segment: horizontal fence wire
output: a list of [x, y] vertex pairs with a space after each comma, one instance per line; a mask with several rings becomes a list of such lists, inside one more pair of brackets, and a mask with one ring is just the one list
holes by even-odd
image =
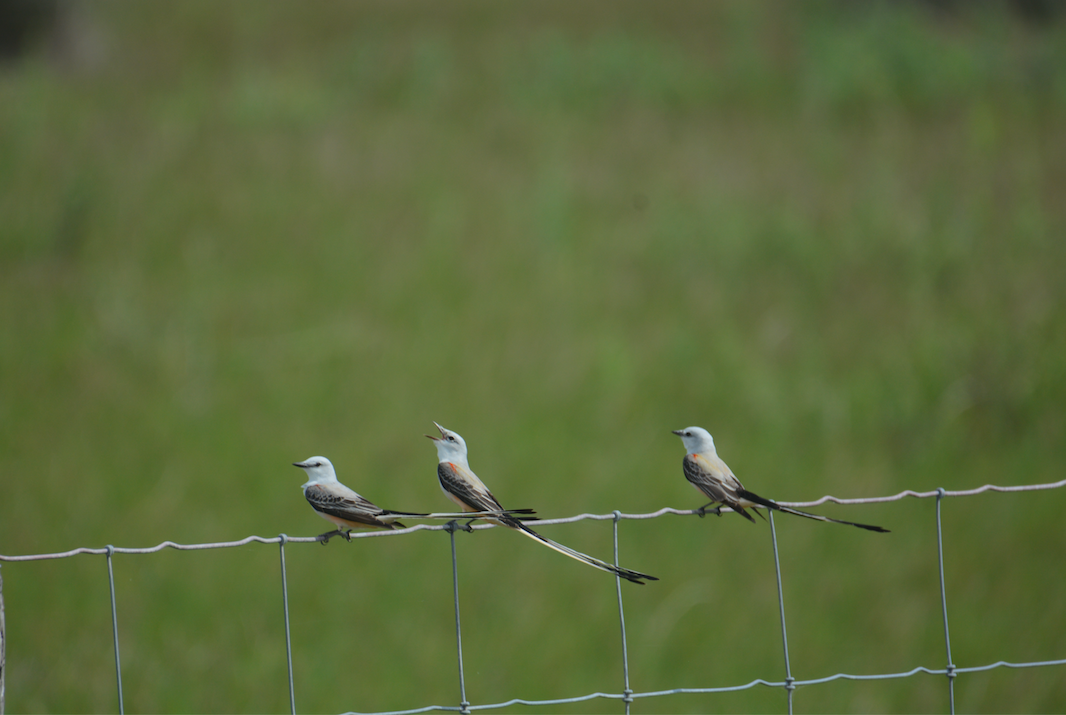
[[[788, 712], [792, 713], [792, 695], [797, 687], [822, 684], [839, 680], [870, 681], [907, 678], [921, 674], [944, 676], [948, 679], [948, 701], [950, 712], [954, 713], [953, 681], [960, 674], [983, 672], [999, 668], [1023, 669], [1066, 665], [1066, 658], [1018, 663], [1003, 661], [978, 666], [958, 667], [952, 663], [948, 622], [947, 596], [943, 577], [943, 541], [940, 518], [943, 498], [973, 496], [988, 492], [1001, 493], [1036, 491], [1066, 487], [1066, 480], [1053, 483], [1011, 486], [986, 485], [970, 490], [935, 490], [923, 492], [908, 490], [883, 497], [843, 498], [828, 495], [814, 501], [800, 502], [778, 501], [780, 505], [796, 508], [817, 506], [829, 502], [845, 505], [889, 503], [909, 498], [936, 498], [936, 526], [942, 613], [944, 622], [946, 667], [941, 669], [921, 667], [898, 673], [860, 674], [838, 673], [819, 678], [797, 679], [792, 677], [789, 662], [784, 600], [772, 511], [770, 522], [777, 580], [786, 679], [780, 681], [758, 678], [741, 685], [634, 692], [630, 688], [624, 614], [620, 578], [616, 577], [621, 635], [623, 690], [618, 693], [596, 692], [573, 697], [542, 700], [513, 699], [491, 704], [471, 704], [466, 699], [462, 654], [457, 565], [454, 544], [455, 521], [441, 525], [421, 524], [401, 529], [352, 533], [351, 539], [394, 537], [421, 531], [450, 531], [460, 696], [459, 705], [431, 705], [405, 710], [377, 711], [372, 715], [407, 715], [435, 711], [467, 713], [519, 705], [538, 707], [572, 704], [598, 699], [620, 700], [628, 714], [634, 700], [685, 694], [708, 694], [738, 692], [760, 686], [785, 689]], [[103, 548], [78, 548], [62, 552], [19, 555], [0, 555], [0, 562], [26, 562], [66, 558], [84, 555], [106, 555], [110, 589], [119, 713], [123, 711], [117, 611], [111, 562], [113, 554], [151, 554], [167, 549], [190, 551], [240, 547], [251, 543], [278, 544], [280, 548], [282, 589], [291, 712], [296, 713], [293, 681], [288, 599], [285, 565], [285, 545], [295, 543], [318, 543], [320, 537], [292, 537], [282, 534], [276, 537], [249, 536], [236, 541], [184, 544], [168, 541], [149, 547], [138, 548], [107, 546]], [[614, 559], [618, 565], [618, 523], [622, 520], [647, 520], [671, 514], [685, 516], [700, 514], [697, 510], [666, 507], [650, 513], [628, 514], [618, 511], [608, 514], [585, 513], [563, 518], [537, 520], [540, 525], [563, 524], [589, 520], [614, 522]], [[4, 705], [6, 631], [4, 627], [3, 582], [0, 574], [0, 715]], [[493, 523], [462, 526], [470, 531], [495, 528]]]
[[[828, 495], [814, 501], [799, 502], [777, 501], [780, 505], [796, 508], [816, 506], [829, 502], [843, 505], [884, 503], [898, 501], [908, 498], [934, 498], [941, 494], [947, 497], [973, 496], [987, 492], [1021, 492], [1054, 489], [1066, 486], [1066, 479], [1058, 482], [1032, 485], [1007, 486], [987, 485], [974, 489], [957, 491], [937, 490], [922, 492], [907, 490], [893, 495], [881, 497], [850, 498], [846, 499]], [[169, 548], [177, 550], [203, 550], [238, 547], [252, 543], [277, 544], [281, 542], [281, 537], [265, 537], [252, 535], [239, 540], [190, 544], [181, 544], [171, 541], [165, 541], [150, 547], [112, 547], [115, 554], [150, 554]], [[640, 520], [653, 519], [668, 514], [687, 516], [698, 514], [698, 510], [665, 507], [653, 512], [632, 514], [619, 512], [604, 514], [584, 513], [568, 517], [536, 520], [538, 525], [549, 525], [571, 523], [587, 520], [607, 521], [618, 518], [626, 520]], [[83, 554], [106, 555], [109, 547], [99, 548], [82, 547], [62, 552], [22, 555], [0, 555], [0, 562], [18, 562], [65, 558]], [[419, 524], [414, 526], [400, 529], [351, 533], [351, 538], [380, 538], [398, 536], [422, 530], [445, 531], [450, 527], [443, 525]], [[286, 543], [319, 543], [319, 537], [286, 537]], [[475, 530], [496, 528], [491, 524], [476, 524], [469, 527]], [[732, 510], [724, 506], [721, 512], [726, 513]]]

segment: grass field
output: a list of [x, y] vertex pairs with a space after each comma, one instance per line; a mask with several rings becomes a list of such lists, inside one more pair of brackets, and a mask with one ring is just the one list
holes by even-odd
[[[65, 46], [42, 46], [0, 69], [0, 554], [321, 533], [327, 527], [302, 499], [296, 461], [322, 453], [347, 484], [387, 508], [428, 511], [449, 508], [436, 483], [433, 419], [465, 436], [473, 467], [506, 506], [536, 508], [543, 517], [701, 506], [681, 474], [682, 444], [669, 430], [697, 424], [713, 432], [720, 454], [751, 490], [784, 501], [1061, 480], [1066, 457], [1066, 15], [1033, 24], [992, 4], [939, 14], [918, 3], [202, 3], [99, 2], [76, 7]], [[448, 537], [426, 534], [287, 547], [297, 709], [313, 713], [458, 704]], [[275, 712], [289, 708], [276, 546], [114, 558], [127, 710], [154, 712]], [[945, 666], [932, 499], [817, 510], [822, 514], [888, 526], [887, 536], [784, 516], [777, 520], [793, 676], [803, 678]], [[662, 581], [624, 589], [632, 688], [642, 691], [784, 679], [769, 528], [732, 516], [622, 522], [621, 561]], [[457, 535], [468, 697], [474, 704], [622, 690], [614, 579], [498, 529]], [[952, 653], [957, 667], [1066, 657], [1066, 490], [951, 500], [942, 505]], [[88, 555], [54, 562], [3, 564], [9, 712], [90, 712], [116, 709], [105, 559]], [[835, 683], [798, 690], [796, 712], [933, 712], [947, 709], [945, 678], [922, 676], [879, 683]], [[1063, 712], [1066, 693], [1062, 667], [960, 676], [955, 689], [960, 712]], [[783, 691], [760, 688], [739, 693], [640, 700], [633, 712], [784, 711]], [[610, 559], [611, 523], [587, 521], [543, 530], [573, 547]], [[599, 700], [555, 712], [619, 712], [619, 703]]]

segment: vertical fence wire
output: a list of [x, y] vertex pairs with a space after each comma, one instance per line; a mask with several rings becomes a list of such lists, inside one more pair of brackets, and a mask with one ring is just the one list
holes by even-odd
[[296, 714], [294, 686], [292, 653], [290, 631], [290, 622], [287, 589], [287, 578], [285, 556], [285, 545], [289, 539], [283, 532], [279, 537], [280, 565], [283, 601], [285, 636], [287, 660], [290, 709], [292, 715]]
[[117, 611], [113, 573], [112, 558], [114, 551], [114, 545], [107, 545], [106, 550], [111, 606], [113, 629], [113, 635], [117, 689], [119, 711], [120, 715], [124, 715], [124, 709], [118, 633], [117, 620]]
[[952, 660], [950, 639], [948, 623], [947, 604], [944, 571], [944, 562], [941, 517], [941, 503], [946, 491], [943, 488], [937, 488], [936, 511], [937, 542], [938, 550], [940, 589], [947, 661], [946, 672], [948, 683], [950, 713], [954, 715], [955, 709], [953, 684], [956, 676], [955, 667]]
[[[616, 574], [616, 584], [619, 616], [620, 620], [624, 688], [623, 693], [623, 699], [626, 715], [630, 715], [630, 707], [633, 700], [629, 677], [627, 642], [625, 621], [622, 594], [621, 577]], [[621, 512], [615, 509], [614, 513], [613, 530], [614, 552], [614, 565], [619, 568], [618, 526], [621, 516]]]
[[3, 715], [5, 708], [5, 673], [6, 635], [4, 611], [3, 588], [3, 584], [2, 569], [0, 571], [0, 715]]
[[453, 571], [453, 586], [455, 610], [455, 619], [457, 646], [460, 693], [461, 698], [459, 713], [470, 714], [470, 704], [467, 700], [465, 689], [465, 679], [463, 662], [458, 583], [456, 550], [455, 545], [455, 532], [458, 527], [457, 522], [453, 521], [448, 524], [448, 530], [450, 536]]
[[783, 599], [783, 592], [776, 530], [773, 515], [773, 510], [767, 510], [769, 514], [770, 531], [772, 539], [778, 594], [784, 659], [786, 674], [785, 687], [787, 694], [788, 709], [789, 715], [793, 714], [793, 695], [795, 688], [795, 682], [791, 674], [788, 649], [787, 632]]

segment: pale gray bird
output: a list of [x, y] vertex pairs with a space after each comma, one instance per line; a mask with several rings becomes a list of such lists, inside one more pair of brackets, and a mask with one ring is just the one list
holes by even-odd
[[[440, 485], [446, 496], [460, 506], [464, 512], [504, 511], [499, 502], [470, 468], [467, 456], [467, 447], [462, 437], [434, 422], [442, 436], [425, 435], [435, 442], [439, 460], [438, 475]], [[616, 566], [587, 555], [551, 540], [530, 529], [518, 518], [502, 513], [499, 517], [489, 517], [484, 519], [495, 524], [510, 527], [558, 552], [591, 566], [614, 574], [635, 583], [642, 584], [644, 580], [658, 580], [656, 577]]]
[[317, 456], [293, 464], [307, 472], [308, 481], [302, 485], [304, 496], [319, 516], [336, 525], [338, 529], [318, 536], [322, 543], [327, 543], [332, 536], [340, 535], [349, 541], [351, 529], [387, 529], [406, 528], [397, 520], [402, 517], [426, 517], [431, 515], [384, 510], [338, 481], [333, 465], [326, 457]]
[[682, 430], [673, 430], [682, 440], [687, 451], [683, 464], [684, 474], [694, 487], [712, 501], [699, 509], [698, 513], [703, 516], [707, 507], [716, 504], [720, 505], [714, 510], [719, 516], [721, 505], [727, 506], [754, 523], [754, 519], [746, 510], [757, 506], [822, 521], [845, 524], [872, 531], [885, 533], [889, 531], [881, 527], [840, 520], [813, 514], [784, 506], [746, 490], [723, 460], [718, 457], [712, 436], [704, 429], [699, 427], [690, 427]]

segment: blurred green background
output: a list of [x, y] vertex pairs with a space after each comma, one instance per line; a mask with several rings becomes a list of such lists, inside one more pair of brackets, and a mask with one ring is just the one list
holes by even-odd
[[[505, 505], [536, 508], [542, 517], [696, 507], [703, 503], [681, 475], [682, 444], [669, 430], [699, 424], [714, 433], [719, 452], [751, 490], [784, 501], [1059, 481], [1066, 458], [1066, 16], [997, 3], [365, 3], [246, 2], [68, 4], [0, 73], [0, 554], [320, 533], [328, 528], [302, 499], [297, 459], [331, 457], [343, 481], [386, 508], [429, 511], [449, 508], [436, 483], [432, 419], [464, 435], [473, 467]], [[458, 704], [448, 536], [440, 532], [287, 548], [297, 709], [313, 713]], [[277, 546], [114, 558], [126, 708], [154, 712], [272, 712], [289, 708]], [[820, 513], [887, 526], [888, 536], [783, 516], [777, 520], [794, 677], [944, 667], [933, 499], [884, 505], [817, 508]], [[716, 687], [784, 677], [769, 528], [727, 517], [670, 517], [620, 524], [621, 562], [662, 578], [642, 587], [623, 584], [632, 688]], [[622, 690], [615, 580], [500, 529], [457, 535], [468, 698], [475, 704]], [[947, 590], [955, 665], [1066, 658], [1065, 491], [952, 499], [943, 504]], [[3, 564], [10, 712], [116, 710], [106, 560], [83, 556], [59, 561]], [[795, 694], [796, 712], [946, 710], [946, 679], [924, 675], [897, 681], [808, 686]], [[955, 701], [962, 712], [1061, 712], [1066, 706], [1062, 667], [959, 676]], [[738, 693], [641, 699], [633, 712], [784, 711], [784, 691], [762, 687]], [[545, 526], [547, 536], [610, 559], [610, 522]], [[619, 712], [620, 702], [599, 700], [546, 712]]]

